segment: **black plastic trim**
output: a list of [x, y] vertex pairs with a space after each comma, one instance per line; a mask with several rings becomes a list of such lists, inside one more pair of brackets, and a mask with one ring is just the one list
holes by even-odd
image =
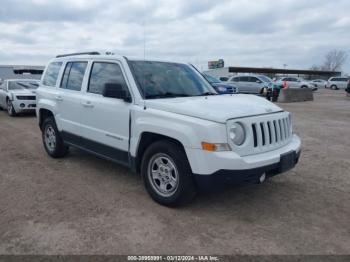
[[68, 132], [62, 131], [61, 134], [63, 139], [65, 143], [71, 146], [78, 148], [82, 150], [100, 157], [117, 163], [128, 167], [132, 167], [131, 159], [129, 157], [129, 152], [125, 151], [96, 142]]

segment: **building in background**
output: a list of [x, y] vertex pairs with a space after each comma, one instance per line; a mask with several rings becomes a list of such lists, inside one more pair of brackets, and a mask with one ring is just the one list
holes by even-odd
[[220, 59], [216, 61], [208, 61], [208, 69], [212, 69], [223, 68], [224, 66], [224, 60], [222, 59]]
[[316, 79], [322, 79], [327, 80], [331, 77], [337, 76], [341, 76], [341, 72], [335, 71], [308, 70], [290, 69], [268, 68], [244, 67], [222, 67], [224, 68], [213, 69], [202, 72], [209, 75], [210, 75], [225, 81], [228, 77], [239, 74], [243, 74], [247, 75], [252, 74], [260, 74], [268, 76], [271, 78], [277, 77], [288, 76], [295, 76], [304, 78], [309, 80]]
[[18, 65], [0, 65], [0, 82], [5, 80], [8, 79], [40, 79], [43, 72], [45, 68], [44, 66], [38, 66]]

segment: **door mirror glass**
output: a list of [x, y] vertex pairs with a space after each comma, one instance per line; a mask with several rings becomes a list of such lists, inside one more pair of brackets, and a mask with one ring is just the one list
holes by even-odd
[[121, 99], [125, 101], [126, 102], [131, 102], [131, 97], [123, 87], [121, 84], [117, 83], [106, 83], [104, 87], [102, 95], [105, 97]]

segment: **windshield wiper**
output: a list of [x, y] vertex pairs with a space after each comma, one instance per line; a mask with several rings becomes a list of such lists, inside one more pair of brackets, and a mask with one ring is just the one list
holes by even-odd
[[186, 97], [190, 96], [187, 94], [175, 93], [167, 92], [165, 93], [158, 94], [152, 95], [148, 95], [147, 94], [146, 99], [161, 98], [169, 98], [182, 97]]

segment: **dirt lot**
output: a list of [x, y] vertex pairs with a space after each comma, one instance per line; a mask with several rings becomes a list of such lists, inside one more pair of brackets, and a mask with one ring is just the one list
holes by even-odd
[[300, 163], [294, 170], [269, 180], [265, 184], [233, 187], [223, 192], [212, 194], [201, 194], [192, 205], [177, 209], [171, 209], [158, 205], [149, 198], [139, 178], [126, 169], [73, 149], [66, 159], [56, 160], [49, 158], [42, 147], [40, 133], [34, 116], [9, 117], [0, 111], [0, 254], [235, 254], [350, 254], [350, 99], [346, 98], [343, 91], [322, 90], [315, 95], [315, 102], [284, 104], [280, 106], [293, 113], [295, 132], [301, 136], [303, 143], [303, 151]]

